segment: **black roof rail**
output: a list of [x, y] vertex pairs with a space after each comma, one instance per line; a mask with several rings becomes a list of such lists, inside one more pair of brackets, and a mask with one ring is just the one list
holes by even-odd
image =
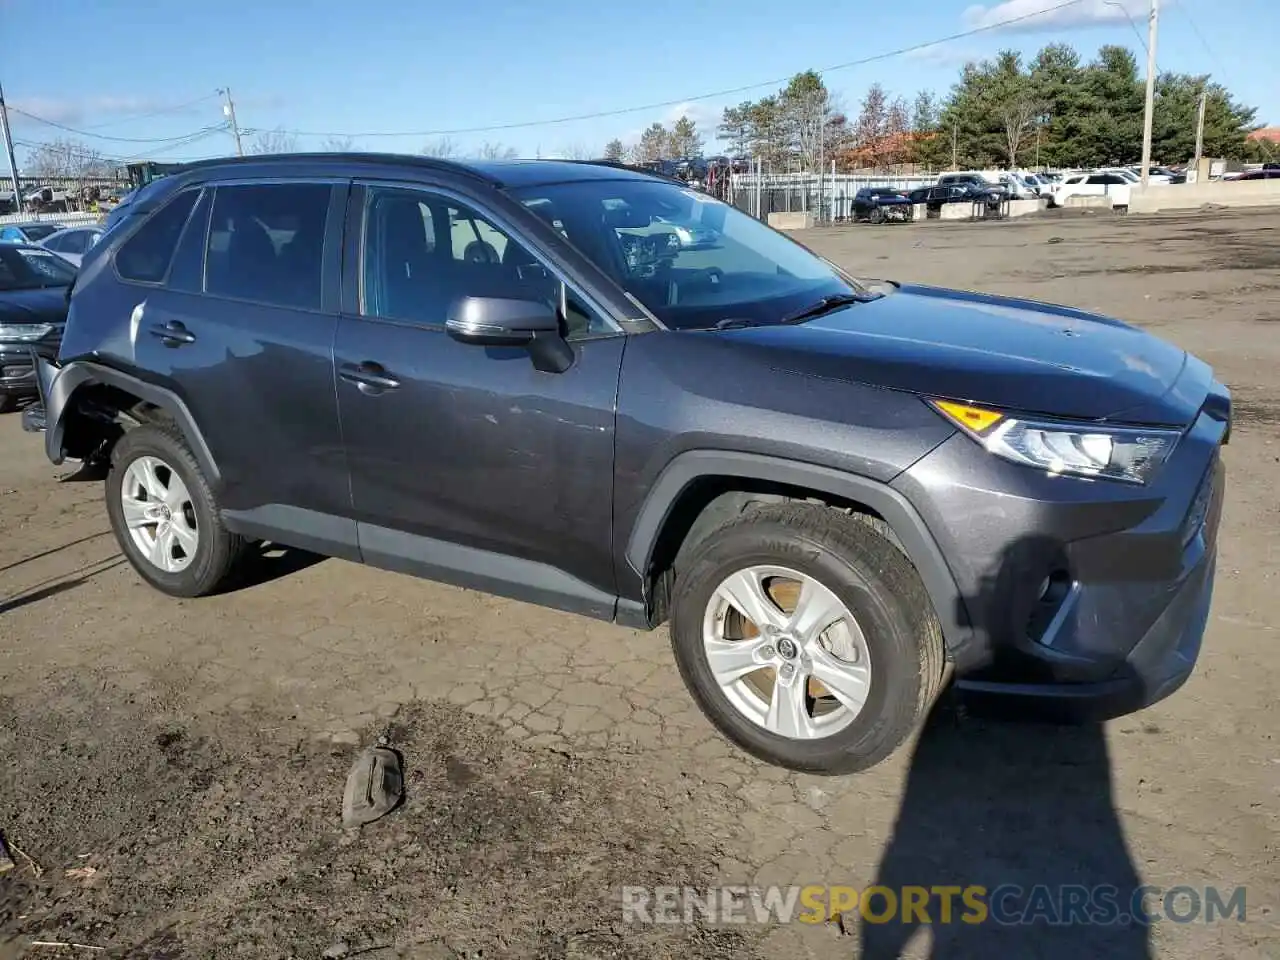
[[220, 157], [194, 161], [182, 165], [179, 172], [183, 173], [226, 166], [283, 164], [301, 162], [328, 162], [366, 164], [408, 163], [422, 168], [455, 173], [500, 186], [500, 181], [463, 162], [412, 154], [379, 153], [373, 152], [293, 152], [289, 153], [257, 154], [234, 157]]
[[604, 166], [626, 170], [685, 185], [685, 181], [678, 178], [640, 164], [629, 163], [624, 161], [604, 158], [600, 159], [574, 160], [556, 161], [589, 165]]

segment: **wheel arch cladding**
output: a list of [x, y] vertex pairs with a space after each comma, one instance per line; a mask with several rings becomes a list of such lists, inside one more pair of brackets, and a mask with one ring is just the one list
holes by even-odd
[[864, 507], [887, 524], [899, 541], [898, 545], [917, 570], [933, 605], [948, 649], [955, 652], [969, 640], [972, 630], [959, 588], [934, 538], [916, 510], [902, 494], [883, 483], [830, 468], [768, 456], [738, 452], [698, 450], [679, 454], [660, 474], [640, 507], [625, 549], [626, 565], [643, 581], [648, 577], [665, 528], [680, 508], [681, 499], [694, 485], [712, 478], [738, 478], [746, 485], [762, 483], [808, 491]]
[[216, 483], [222, 475], [190, 411], [180, 396], [170, 390], [106, 366], [86, 361], [73, 361], [60, 369], [49, 387], [49, 395], [46, 399], [47, 429], [45, 438], [47, 455], [56, 465], [64, 461], [64, 434], [68, 425], [68, 415], [74, 411], [76, 398], [84, 395], [82, 391], [98, 386], [110, 387], [131, 395], [162, 410], [170, 417], [186, 439], [194, 456], [211, 484]]

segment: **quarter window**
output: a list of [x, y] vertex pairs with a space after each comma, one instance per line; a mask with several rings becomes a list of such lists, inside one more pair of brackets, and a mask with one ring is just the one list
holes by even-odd
[[290, 308], [315, 310], [320, 308], [326, 222], [332, 190], [328, 184], [293, 183], [217, 187], [215, 192], [208, 239], [205, 272], [206, 293]]
[[123, 279], [141, 282], [158, 283], [163, 281], [178, 242], [179, 237], [199, 194], [199, 190], [188, 190], [179, 194], [150, 217], [122, 246], [116, 255], [116, 269]]

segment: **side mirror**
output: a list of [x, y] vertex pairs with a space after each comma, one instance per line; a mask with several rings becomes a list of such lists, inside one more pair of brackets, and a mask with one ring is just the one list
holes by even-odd
[[574, 358], [573, 350], [561, 335], [560, 318], [555, 310], [542, 301], [493, 297], [464, 296], [455, 301], [446, 320], [446, 329], [449, 335], [459, 342], [486, 346], [524, 346], [528, 351], [536, 368], [545, 372], [562, 373], [571, 366]]

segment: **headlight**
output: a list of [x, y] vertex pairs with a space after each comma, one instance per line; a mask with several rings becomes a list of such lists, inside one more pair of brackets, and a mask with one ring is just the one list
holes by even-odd
[[1068, 474], [1080, 477], [1109, 479], [1141, 484], [1147, 482], [1173, 451], [1181, 435], [1180, 431], [1157, 428], [1112, 427], [1103, 425], [1016, 419], [994, 410], [948, 401], [932, 400], [931, 405], [994, 454], [1010, 461], [1041, 469], [1051, 474]]
[[35, 324], [20, 323], [16, 324], [0, 324], [0, 340], [19, 341], [37, 341], [44, 338], [54, 330], [54, 326], [47, 324]]

